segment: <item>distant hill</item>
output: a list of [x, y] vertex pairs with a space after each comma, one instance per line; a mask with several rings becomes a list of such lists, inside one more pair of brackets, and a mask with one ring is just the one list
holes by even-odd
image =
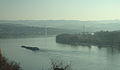
[[28, 26], [20, 24], [6, 23], [1, 23], [0, 26], [0, 38], [13, 38], [28, 37], [32, 37], [41, 36], [45, 36], [46, 31], [47, 33], [48, 34], [46, 35], [51, 36], [62, 33], [69, 33], [73, 32], [70, 30], [62, 29], [47, 27], [48, 28], [42, 27]]
[[96, 21], [87, 21], [73, 20], [18, 20], [14, 21], [6, 20], [0, 20], [0, 23], [9, 23], [18, 24], [22, 24], [27, 26], [31, 26], [44, 27], [46, 27], [44, 26], [53, 28], [64, 29], [75, 30], [79, 30], [79, 32], [81, 32], [85, 30], [87, 32], [91, 32], [105, 30], [112, 31], [116, 30], [120, 30], [120, 20], [110, 20]]

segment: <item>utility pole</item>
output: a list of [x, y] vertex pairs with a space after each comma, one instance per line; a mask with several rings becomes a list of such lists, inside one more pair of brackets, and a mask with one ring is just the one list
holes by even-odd
[[2, 55], [1, 48], [0, 49], [0, 61], [2, 59]]
[[46, 26], [45, 28], [45, 34], [46, 38], [48, 34], [48, 30]]
[[47, 37], [48, 31], [46, 24], [44, 26], [44, 31], [45, 29], [44, 33], [45, 37]]
[[85, 23], [83, 26], [83, 32], [81, 33], [85, 34]]

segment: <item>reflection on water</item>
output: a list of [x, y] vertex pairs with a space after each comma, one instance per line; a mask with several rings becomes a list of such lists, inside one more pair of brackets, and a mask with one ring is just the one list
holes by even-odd
[[[50, 67], [50, 59], [53, 59], [58, 58], [67, 62], [71, 62], [73, 70], [120, 70], [120, 50], [118, 48], [102, 47], [93, 46], [89, 47], [85, 46], [73, 46], [60, 44], [56, 43], [55, 38], [56, 37], [48, 37], [46, 38], [42, 37], [40, 38], [35, 38], [11, 39], [0, 39], [0, 48], [2, 48], [2, 52], [4, 56], [8, 57], [10, 60], [14, 60], [15, 61], [20, 62], [20, 64], [23, 69], [24, 70], [35, 70], [46, 69]], [[20, 46], [22, 45], [31, 46], [35, 46], [40, 48], [40, 51], [36, 52], [31, 51], [26, 49], [22, 49]]]

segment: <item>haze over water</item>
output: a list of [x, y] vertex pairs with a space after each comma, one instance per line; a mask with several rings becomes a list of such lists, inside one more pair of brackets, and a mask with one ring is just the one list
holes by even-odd
[[[13, 61], [20, 63], [20, 67], [24, 70], [48, 70], [51, 66], [51, 60], [57, 61], [55, 62], [61, 61], [65, 63], [63, 64], [71, 64], [71, 66], [72, 70], [120, 70], [120, 16], [120, 0], [0, 0], [0, 49], [2, 49], [2, 55], [6, 57], [8, 60]], [[93, 43], [95, 42], [101, 45], [108, 43], [113, 45], [108, 47], [109, 46], [103, 46], [99, 47], [92, 44], [91, 46], [76, 46], [57, 43], [56, 42], [56, 36], [60, 34], [73, 34], [62, 38], [64, 38], [62, 43], [66, 43], [71, 42], [72, 38], [68, 38], [73, 36], [74, 41], [78, 40], [77, 44], [80, 44], [83, 41]], [[41, 50], [35, 52], [24, 48], [21, 48], [21, 46], [33, 47], [37, 47]], [[82, 33], [89, 37], [88, 38], [84, 37], [80, 37], [74, 40], [74, 34], [76, 38], [76, 35], [80, 35]], [[98, 36], [94, 34], [98, 32]], [[72, 40], [72, 45], [77, 43], [74, 43]], [[66, 39], [69, 41], [64, 41]], [[104, 34], [101, 33], [103, 32]], [[89, 38], [92, 37], [94, 38]]]

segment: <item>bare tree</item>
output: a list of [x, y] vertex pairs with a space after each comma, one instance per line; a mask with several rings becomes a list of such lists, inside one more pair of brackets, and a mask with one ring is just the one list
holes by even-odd
[[65, 63], [65, 61], [59, 60], [54, 59], [53, 61], [51, 58], [51, 69], [49, 70], [72, 70], [71, 67], [71, 63], [67, 64], [69, 63]]

